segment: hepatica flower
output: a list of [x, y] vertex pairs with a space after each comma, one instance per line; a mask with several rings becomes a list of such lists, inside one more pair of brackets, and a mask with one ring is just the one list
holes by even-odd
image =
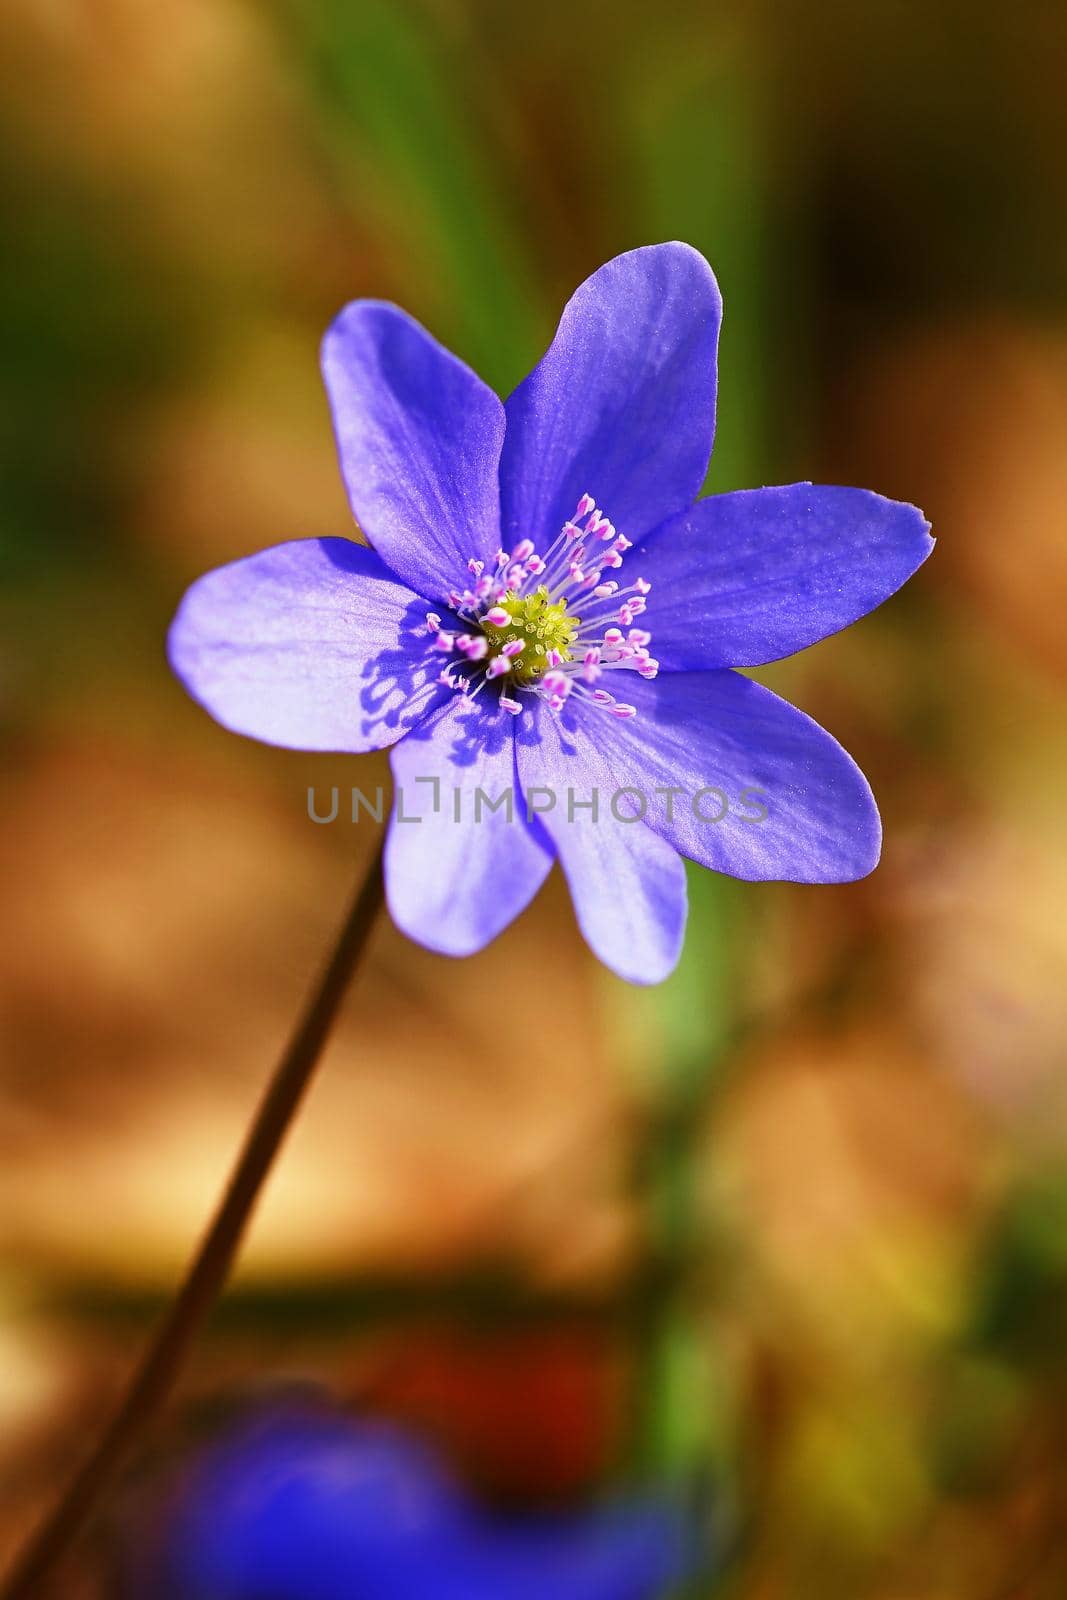
[[505, 403], [399, 308], [367, 300], [346, 307], [324, 338], [323, 367], [351, 509], [371, 548], [341, 538], [288, 542], [205, 575], [187, 593], [170, 632], [171, 663], [189, 690], [225, 727], [276, 744], [311, 751], [362, 752], [388, 747], [405, 820], [395, 810], [384, 854], [388, 902], [396, 924], [430, 949], [459, 957], [484, 947], [526, 907], [557, 858], [568, 881], [581, 930], [598, 957], [627, 980], [652, 983], [668, 975], [679, 955], [687, 907], [682, 856], [741, 879], [831, 883], [861, 878], [878, 862], [881, 823], [867, 782], [844, 750], [811, 719], [737, 671], [789, 655], [860, 618], [894, 592], [930, 553], [929, 527], [915, 508], [860, 489], [797, 484], [697, 498], [713, 447], [720, 298], [710, 267], [694, 249], [678, 242], [635, 250], [603, 265], [570, 299], [548, 352]]
[[542, 1518], [493, 1518], [477, 1505], [422, 1446], [396, 1429], [329, 1413], [277, 1413], [253, 1418], [197, 1460], [149, 1538], [131, 1536], [126, 1559], [130, 1600], [653, 1600], [681, 1571], [688, 1558], [680, 1516], [666, 1507], [647, 1503]]

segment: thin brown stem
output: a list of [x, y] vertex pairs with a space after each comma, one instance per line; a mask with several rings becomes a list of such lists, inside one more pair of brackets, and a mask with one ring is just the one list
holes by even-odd
[[383, 901], [382, 863], [380, 851], [358, 892], [329, 961], [301, 1016], [256, 1114], [213, 1219], [171, 1307], [147, 1351], [111, 1423], [51, 1514], [30, 1538], [0, 1590], [0, 1600], [37, 1600], [47, 1579], [74, 1542], [133, 1449], [169, 1397], [194, 1342], [225, 1285], [265, 1181], [308, 1086], [345, 993], [359, 965]]

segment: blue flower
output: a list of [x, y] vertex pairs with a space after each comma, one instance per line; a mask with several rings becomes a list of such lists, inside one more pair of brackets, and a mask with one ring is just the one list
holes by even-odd
[[491, 1517], [469, 1499], [430, 1453], [394, 1428], [323, 1411], [281, 1411], [248, 1420], [200, 1456], [164, 1515], [159, 1530], [129, 1562], [130, 1593], [137, 1600], [650, 1600], [682, 1573], [683, 1528], [676, 1513], [648, 1504], [555, 1517], [501, 1520]]
[[397, 307], [365, 300], [346, 307], [326, 335], [322, 360], [351, 507], [372, 549], [338, 538], [287, 543], [205, 575], [187, 593], [170, 632], [171, 663], [189, 690], [225, 727], [272, 743], [307, 750], [357, 752], [388, 747], [407, 822], [393, 819], [386, 846], [387, 901], [398, 926], [431, 949], [458, 957], [483, 948], [527, 906], [557, 858], [568, 880], [582, 932], [598, 957], [627, 980], [653, 983], [668, 975], [679, 955], [687, 907], [682, 855], [740, 879], [843, 883], [867, 874], [880, 856], [880, 819], [866, 780], [842, 748], [808, 717], [735, 670], [782, 658], [857, 620], [895, 591], [930, 553], [928, 525], [916, 508], [859, 489], [798, 484], [697, 498], [713, 446], [720, 297], [709, 265], [690, 247], [675, 243], [635, 250], [606, 264], [575, 292], [547, 354], [505, 403]]

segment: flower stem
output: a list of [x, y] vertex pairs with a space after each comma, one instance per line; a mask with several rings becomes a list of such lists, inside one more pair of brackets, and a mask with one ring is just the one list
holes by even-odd
[[165, 1403], [178, 1378], [191, 1348], [228, 1278], [259, 1195], [309, 1083], [347, 989], [359, 965], [383, 901], [382, 859], [380, 849], [356, 896], [329, 961], [300, 1018], [256, 1114], [210, 1226], [178, 1292], [108, 1428], [54, 1510], [28, 1542], [0, 1590], [0, 1600], [38, 1600], [43, 1583], [69, 1549], [137, 1443]]

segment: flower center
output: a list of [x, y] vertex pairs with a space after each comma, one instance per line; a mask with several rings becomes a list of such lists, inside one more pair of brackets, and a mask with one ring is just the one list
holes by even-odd
[[[473, 698], [494, 684], [501, 709], [515, 717], [524, 710], [519, 694], [536, 695], [558, 714], [571, 696], [620, 719], [636, 716], [636, 708], [597, 684], [607, 672], [630, 670], [647, 679], [656, 677], [659, 665], [650, 653], [651, 633], [633, 624], [645, 611], [651, 585], [640, 577], [623, 586], [615, 576], [633, 542], [620, 533], [587, 493], [544, 554], [539, 554], [532, 539], [524, 538], [510, 551], [498, 550], [492, 564], [473, 557], [467, 562], [468, 588], [450, 591], [447, 600], [464, 632], [445, 629], [437, 612], [426, 613], [428, 645], [448, 658], [435, 680], [423, 686], [426, 694], [439, 684]], [[580, 616], [571, 608], [580, 602]]]
[[508, 621], [501, 624], [484, 618], [480, 627], [488, 642], [489, 658], [505, 653], [507, 646], [521, 643], [521, 650], [510, 656], [512, 682], [525, 686], [541, 678], [551, 665], [560, 665], [572, 659], [572, 646], [580, 625], [580, 619], [569, 612], [566, 597], [553, 601], [546, 585], [542, 584], [533, 593], [524, 595], [511, 589], [495, 603], [498, 610], [507, 613]]

